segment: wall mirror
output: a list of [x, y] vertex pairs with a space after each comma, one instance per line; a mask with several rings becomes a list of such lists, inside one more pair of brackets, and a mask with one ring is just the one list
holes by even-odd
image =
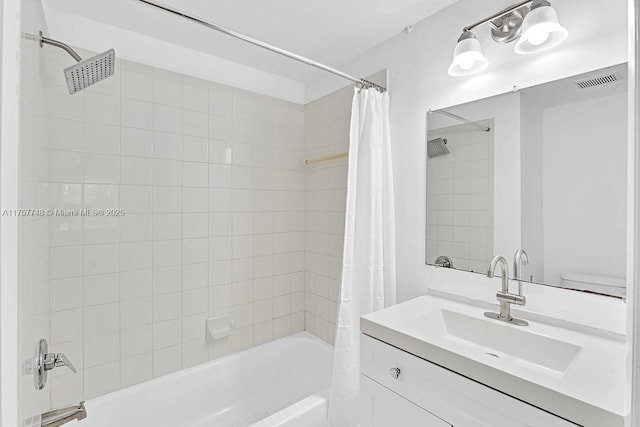
[[527, 252], [529, 263], [522, 268], [522, 279], [530, 282], [625, 298], [627, 178], [627, 63], [428, 113], [426, 142], [427, 148], [426, 264], [485, 274], [491, 258], [497, 254], [503, 255], [511, 264], [516, 251], [521, 248]]

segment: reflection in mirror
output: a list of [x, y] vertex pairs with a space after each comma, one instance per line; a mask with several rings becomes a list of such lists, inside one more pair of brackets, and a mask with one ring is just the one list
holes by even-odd
[[493, 255], [499, 254], [511, 259], [519, 248], [526, 250], [530, 262], [522, 268], [522, 280], [585, 291], [624, 297], [626, 257], [627, 65], [616, 66], [433, 112], [428, 115], [427, 150], [427, 208], [426, 263], [484, 274]]
[[493, 120], [483, 120], [476, 126], [457, 119], [452, 115], [446, 115], [461, 123], [429, 131], [427, 146], [427, 263], [446, 266], [437, 261], [439, 257], [448, 257], [450, 268], [474, 271], [485, 271], [493, 252]]

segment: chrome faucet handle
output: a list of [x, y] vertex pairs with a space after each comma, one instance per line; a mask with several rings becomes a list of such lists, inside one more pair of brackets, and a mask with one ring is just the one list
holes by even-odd
[[48, 372], [56, 367], [66, 366], [74, 373], [78, 372], [75, 367], [69, 359], [62, 353], [49, 353], [46, 339], [41, 339], [38, 343], [33, 361], [31, 364], [31, 370], [33, 375], [35, 390], [39, 390], [43, 389], [47, 381]]
[[74, 373], [78, 372], [77, 371], [77, 370], [70, 360], [62, 353], [58, 353], [55, 357], [55, 367], [66, 366]]
[[77, 371], [75, 367], [67, 357], [62, 353], [54, 354], [56, 353], [49, 353], [44, 355], [44, 370], [47, 371], [51, 370], [56, 367], [67, 366], [72, 372], [76, 373]]
[[526, 251], [522, 249], [518, 249], [515, 254], [513, 262], [514, 272], [514, 276], [518, 283], [518, 295], [523, 297], [522, 272], [522, 265], [529, 265], [528, 255]]

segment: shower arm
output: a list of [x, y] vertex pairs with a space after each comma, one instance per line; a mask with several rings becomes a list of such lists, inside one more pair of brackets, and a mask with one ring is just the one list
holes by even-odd
[[349, 80], [364, 88], [374, 88], [381, 92], [385, 92], [386, 88], [362, 78], [353, 76], [336, 69], [313, 60], [278, 47], [251, 37], [239, 32], [188, 14], [186, 12], [147, 0], [137, 0], [148, 5], [199, 24], [238, 39], [289, 58], [320, 69]]
[[42, 31], [39, 31], [39, 37], [40, 47], [43, 47], [44, 44], [50, 45], [64, 50], [70, 55], [78, 62], [82, 61], [82, 58], [69, 46], [59, 41], [48, 38], [44, 36]]

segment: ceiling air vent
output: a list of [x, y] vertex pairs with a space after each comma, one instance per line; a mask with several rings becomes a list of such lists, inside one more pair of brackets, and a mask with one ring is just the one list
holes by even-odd
[[582, 80], [574, 82], [582, 89], [590, 88], [598, 86], [615, 82], [619, 80], [616, 74], [608, 74]]

